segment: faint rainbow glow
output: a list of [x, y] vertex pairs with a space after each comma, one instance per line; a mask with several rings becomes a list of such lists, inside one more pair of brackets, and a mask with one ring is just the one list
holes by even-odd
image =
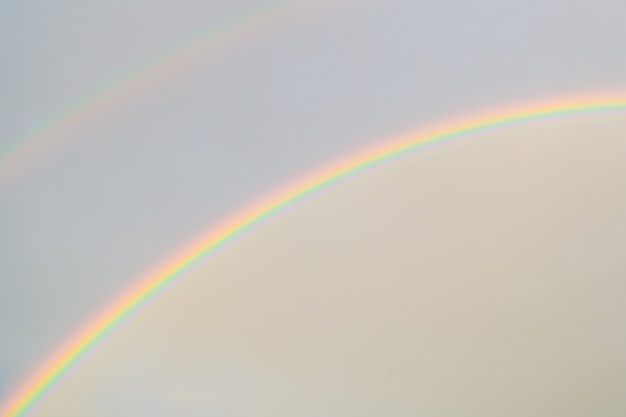
[[437, 128], [412, 134], [395, 140], [385, 141], [379, 146], [371, 148], [322, 169], [291, 184], [265, 199], [245, 209], [216, 227], [182, 250], [175, 256], [139, 280], [133, 287], [112, 303], [67, 343], [30, 377], [9, 400], [0, 413], [1, 417], [15, 417], [24, 416], [61, 377], [92, 347], [100, 341], [133, 312], [167, 286], [185, 276], [185, 272], [202, 262], [228, 242], [249, 231], [256, 225], [318, 191], [366, 169], [418, 149], [422, 150], [432, 145], [446, 143], [491, 129], [533, 120], [579, 116], [585, 114], [613, 111], [626, 113], [626, 95], [619, 97], [573, 99], [516, 108], [444, 124]]
[[312, 10], [313, 5], [304, 0], [274, 0], [260, 5], [219, 24], [202, 31], [123, 73], [77, 98], [35, 125], [13, 138], [0, 142], [0, 187], [5, 185], [22, 171], [31, 170], [34, 165], [42, 159], [49, 157], [49, 153], [58, 149], [64, 133], [123, 98], [136, 93], [143, 86], [156, 84], [169, 75], [180, 71], [186, 64], [194, 61], [211, 45], [242, 36], [248, 36], [256, 30], [267, 30], [283, 16], [291, 22], [297, 13], [304, 13]]

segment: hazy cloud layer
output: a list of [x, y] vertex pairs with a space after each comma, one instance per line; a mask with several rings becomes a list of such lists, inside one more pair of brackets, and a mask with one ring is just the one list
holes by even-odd
[[[378, 0], [298, 0], [265, 21], [255, 21], [206, 45], [183, 64], [131, 85], [54, 135], [42, 134], [33, 141], [48, 144], [38, 155], [0, 185], [0, 398], [115, 296], [164, 259], [227, 216], [295, 178], [385, 138], [485, 109], [547, 97], [626, 91], [626, 60], [624, 53], [626, 3], [621, 0], [434, 1]], [[108, 0], [0, 1], [0, 148], [89, 92], [97, 90], [171, 48], [257, 8], [276, 4], [265, 0], [197, 1]], [[517, 185], [543, 183], [536, 191], [539, 205], [512, 195], [494, 199], [484, 208], [481, 186], [460, 186], [469, 171], [438, 170], [428, 165], [416, 180], [440, 205], [414, 208], [427, 218], [464, 213], [454, 220], [468, 225], [449, 250], [497, 251], [497, 270], [507, 270], [506, 246], [530, 241], [534, 225], [552, 239], [572, 241], [566, 251], [583, 271], [609, 268], [623, 237], [620, 227], [603, 223], [619, 207], [618, 200], [595, 207], [595, 194], [575, 202], [598, 215], [579, 224], [565, 217], [543, 217], [543, 204], [553, 213], [565, 213], [580, 188], [604, 197], [615, 190], [610, 181], [595, 181], [589, 187], [577, 173], [581, 169], [620, 179], [623, 153], [615, 149], [604, 151], [593, 140], [551, 148], [548, 153], [536, 152], [534, 147], [516, 147], [518, 165], [496, 155], [486, 160], [499, 164], [484, 181], [496, 188], [503, 177]], [[231, 375], [233, 384], [271, 377], [240, 358], [215, 353], [222, 375]], [[397, 228], [397, 233], [425, 233], [438, 245], [445, 245], [437, 231], [448, 223], [429, 223]], [[351, 200], [345, 209], [356, 230], [378, 214]], [[457, 268], [437, 245], [419, 249], [422, 257], [444, 269]], [[374, 260], [385, 246], [381, 240], [364, 254], [346, 258], [342, 248], [337, 249], [342, 269], [366, 256]], [[174, 398], [205, 398], [192, 380], [189, 387], [172, 387]], [[467, 146], [455, 145], [455, 162], [474, 172]], [[405, 206], [389, 196], [389, 207], [391, 220], [406, 218]], [[489, 231], [469, 228], [472, 218], [479, 226], [487, 215], [495, 224]], [[373, 387], [339, 396], [349, 403]], [[324, 381], [330, 394], [347, 384]], [[528, 157], [539, 158], [542, 171], [525, 164]], [[472, 263], [469, 253], [466, 267], [475, 272], [487, 266]], [[597, 250], [584, 246], [586, 242], [611, 242]], [[494, 246], [473, 246], [474, 239], [490, 239]], [[520, 234], [507, 234], [503, 225], [511, 221]], [[377, 269], [409, 267], [399, 260]], [[547, 251], [552, 241], [533, 242]], [[523, 215], [508, 217], [503, 214], [520, 209]], [[378, 186], [363, 179], [365, 190]], [[114, 404], [130, 405], [121, 395]], [[339, 199], [327, 206], [339, 211]], [[286, 385], [300, 387], [292, 378]], [[405, 192], [408, 201], [418, 196]], [[433, 158], [424, 156], [417, 166]]]
[[316, 195], [246, 235], [197, 272], [170, 289], [127, 323], [86, 359], [33, 416], [184, 415], [253, 416], [475, 416], [618, 415], [626, 412], [626, 390], [624, 276], [626, 272], [620, 245], [626, 238], [623, 216], [626, 205], [624, 166], [626, 121], [608, 116], [553, 122], [537, 122], [468, 137], [464, 142], [412, 154], [383, 168], [377, 168]]

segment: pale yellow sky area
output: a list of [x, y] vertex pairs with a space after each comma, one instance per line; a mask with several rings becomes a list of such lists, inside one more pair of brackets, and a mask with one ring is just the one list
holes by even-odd
[[254, 229], [128, 320], [82, 361], [34, 411], [32, 417], [181, 416], [313, 417], [368, 416], [488, 417], [613, 416], [626, 414], [626, 302], [626, 264], [623, 253], [626, 236], [626, 122], [623, 117], [604, 115], [547, 122], [532, 122], [472, 135], [457, 142], [415, 152], [326, 189]]

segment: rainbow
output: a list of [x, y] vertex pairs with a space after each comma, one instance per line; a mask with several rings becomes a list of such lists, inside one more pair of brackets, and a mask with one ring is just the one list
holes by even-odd
[[0, 144], [0, 186], [4, 186], [21, 171], [24, 171], [46, 156], [54, 149], [58, 149], [63, 134], [108, 107], [112, 107], [114, 103], [150, 85], [158, 83], [169, 75], [176, 72], [199, 57], [210, 45], [227, 39], [240, 38], [253, 33], [255, 29], [264, 29], [277, 23], [281, 16], [293, 19], [296, 11], [303, 13], [311, 10], [313, 6], [304, 1], [284, 0], [274, 0], [246, 11], [227, 20], [218, 25], [206, 29], [180, 42], [161, 53], [112, 78], [103, 84], [87, 92], [50, 115], [29, 129], [22, 132], [15, 137]]
[[369, 149], [333, 164], [313, 174], [296, 181], [272, 195], [240, 212], [208, 232], [182, 250], [175, 256], [146, 275], [124, 294], [113, 302], [42, 366], [9, 400], [0, 413], [1, 417], [16, 417], [25, 415], [63, 376], [73, 366], [93, 347], [141, 306], [166, 288], [185, 276], [186, 272], [207, 259], [227, 243], [250, 230], [256, 225], [309, 196], [357, 173], [410, 152], [437, 144], [447, 143], [457, 139], [498, 127], [517, 124], [534, 120], [569, 117], [611, 111], [626, 111], [626, 95], [600, 98], [573, 99], [520, 107], [491, 113], [442, 125], [437, 128], [408, 135]]

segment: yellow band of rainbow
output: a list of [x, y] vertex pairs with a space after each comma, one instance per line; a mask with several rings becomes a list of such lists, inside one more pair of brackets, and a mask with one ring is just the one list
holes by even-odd
[[320, 170], [295, 182], [276, 193], [242, 211], [211, 230], [171, 259], [147, 275], [96, 317], [58, 352], [47, 361], [9, 400], [0, 412], [1, 417], [13, 417], [24, 416], [59, 379], [92, 347], [134, 311], [166, 286], [183, 277], [190, 268], [205, 260], [222, 246], [269, 217], [317, 191], [365, 169], [411, 151], [446, 142], [497, 127], [533, 120], [611, 111], [626, 111], [626, 94], [620, 96], [563, 100], [494, 112], [481, 116], [445, 124], [437, 128], [410, 135], [393, 141], [385, 141], [382, 145], [372, 148]]

